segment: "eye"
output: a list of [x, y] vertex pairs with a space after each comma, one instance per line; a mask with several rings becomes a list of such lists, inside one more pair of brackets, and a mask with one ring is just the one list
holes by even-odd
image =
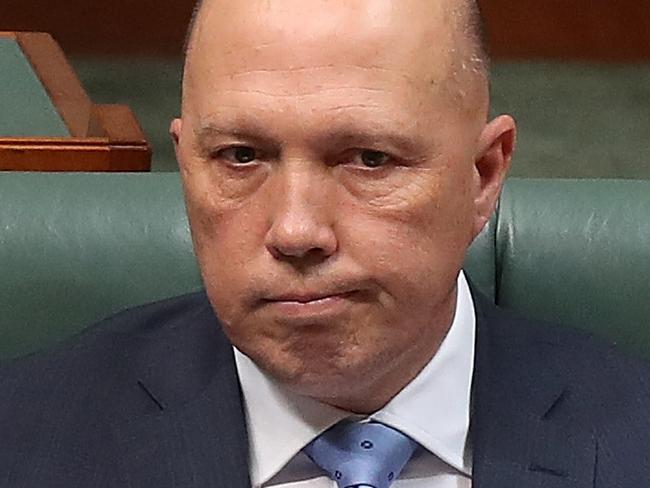
[[255, 149], [247, 146], [237, 146], [219, 150], [213, 156], [220, 159], [224, 159], [235, 165], [246, 165], [251, 163], [258, 159], [258, 155]]
[[363, 165], [369, 168], [377, 168], [385, 165], [390, 162], [391, 156], [383, 152], [379, 151], [365, 150], [360, 153], [360, 158]]

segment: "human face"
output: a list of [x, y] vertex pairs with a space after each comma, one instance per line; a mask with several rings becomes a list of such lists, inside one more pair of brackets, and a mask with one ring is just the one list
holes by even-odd
[[453, 318], [456, 280], [467, 247], [490, 213], [504, 169], [480, 171], [477, 165], [492, 148], [502, 126], [485, 136], [486, 101], [477, 88], [470, 105], [456, 93], [453, 80], [453, 36], [444, 28], [444, 2], [285, 0], [278, 2], [248, 0], [240, 2], [207, 2], [201, 14], [187, 66], [182, 120], [173, 123], [193, 239], [208, 297], [232, 343], [278, 380], [298, 392], [350, 410], [370, 410], [383, 404], [413, 377], [435, 353]]

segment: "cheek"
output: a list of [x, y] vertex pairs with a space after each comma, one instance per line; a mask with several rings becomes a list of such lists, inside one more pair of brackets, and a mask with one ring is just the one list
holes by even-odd
[[354, 261], [361, 263], [364, 269], [381, 281], [389, 297], [398, 298], [400, 304], [408, 308], [419, 300], [431, 301], [441, 297], [453, 283], [464, 258], [464, 249], [471, 238], [472, 220], [472, 210], [470, 188], [464, 176], [456, 177], [457, 170], [447, 174], [444, 170], [435, 173], [421, 173], [419, 178], [411, 178], [408, 185], [403, 185], [380, 200], [355, 204], [341, 215], [355, 216], [344, 223], [347, 249]]
[[213, 304], [219, 311], [222, 318], [241, 313], [242, 292], [250, 288], [254, 278], [248, 271], [264, 249], [264, 236], [267, 223], [263, 208], [259, 205], [257, 199], [232, 199], [219, 191], [212, 175], [195, 173], [190, 176], [184, 175], [187, 211], [189, 219], [195, 251], [200, 267], [204, 283]]

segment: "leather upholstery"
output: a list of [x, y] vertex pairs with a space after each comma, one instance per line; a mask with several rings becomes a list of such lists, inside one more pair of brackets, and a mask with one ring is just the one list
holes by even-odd
[[0, 173], [0, 339], [0, 358], [10, 357], [41, 348], [123, 308], [199, 289], [201, 284], [194, 260], [178, 174], [92, 174]]
[[650, 181], [596, 180], [517, 180], [508, 185], [501, 201], [496, 232], [497, 304], [523, 311], [531, 317], [564, 322], [591, 330], [629, 349], [650, 355]]
[[[178, 174], [168, 173], [140, 174], [68, 174], [0, 173], [0, 360], [12, 358], [47, 346], [120, 309], [194, 290], [202, 286], [193, 256]], [[513, 180], [509, 181], [496, 216], [470, 249], [465, 267], [475, 285], [497, 302], [533, 317], [574, 324], [619, 342], [622, 346], [650, 354], [650, 181], [574, 180]]]

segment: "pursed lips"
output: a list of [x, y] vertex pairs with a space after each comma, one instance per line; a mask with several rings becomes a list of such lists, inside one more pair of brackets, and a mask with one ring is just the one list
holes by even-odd
[[356, 292], [353, 290], [351, 291], [321, 293], [289, 293], [271, 297], [263, 300], [270, 303], [294, 303], [307, 304], [312, 302], [316, 302], [334, 298], [345, 298]]
[[332, 317], [340, 313], [348, 307], [350, 303], [349, 298], [357, 292], [357, 290], [345, 290], [347, 291], [321, 292], [311, 292], [287, 293], [270, 297], [263, 300], [263, 306], [273, 313], [285, 318], [304, 319], [310, 319]]

